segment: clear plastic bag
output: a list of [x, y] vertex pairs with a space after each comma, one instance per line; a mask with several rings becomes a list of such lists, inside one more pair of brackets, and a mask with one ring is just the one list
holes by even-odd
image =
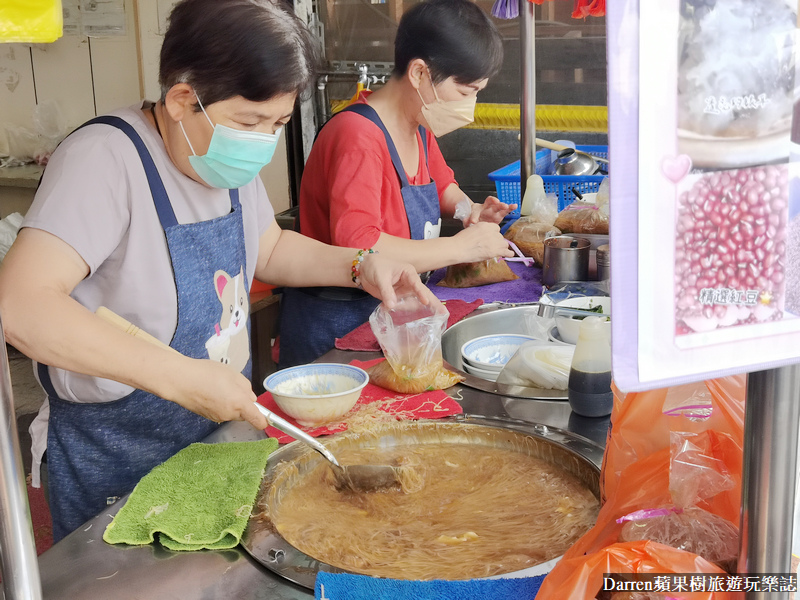
[[33, 129], [10, 124], [4, 124], [4, 135], [0, 143], [0, 166], [8, 167], [24, 165], [33, 162], [42, 165], [46, 165], [49, 157], [61, 141], [69, 132], [57, 102], [53, 100], [45, 100], [36, 105], [33, 111]]
[[538, 340], [549, 341], [549, 333], [556, 325], [554, 317], [547, 318], [539, 315], [537, 309], [528, 309], [523, 312], [524, 334]]
[[579, 233], [590, 234], [607, 235], [609, 232], [609, 223], [608, 212], [603, 210], [598, 205], [582, 202], [574, 202], [559, 213], [554, 225], [564, 233], [581, 234]]
[[381, 387], [402, 393], [418, 393], [422, 391], [447, 388], [462, 380], [461, 376], [444, 368], [441, 350], [441, 338], [446, 328], [449, 313], [442, 304], [434, 308], [424, 305], [414, 296], [406, 296], [399, 299], [395, 308], [390, 310], [382, 303], [374, 310], [369, 319], [370, 326], [387, 359], [369, 369], [371, 382]]
[[504, 235], [504, 237], [514, 243], [521, 251], [526, 256], [533, 258], [537, 265], [543, 265], [544, 247], [543, 243], [546, 238], [561, 235], [561, 231], [550, 224], [545, 223], [535, 220], [539, 218], [532, 215], [519, 218], [510, 226]]
[[729, 572], [735, 572], [739, 548], [739, 529], [727, 520], [697, 507], [691, 507], [683, 510], [643, 511], [645, 514], [638, 518], [632, 518], [625, 523], [620, 534], [620, 542], [628, 542], [642, 540], [649, 540], [701, 556], [708, 561]]
[[497, 383], [546, 389], [567, 390], [569, 373], [575, 347], [570, 345], [558, 345], [550, 342], [535, 340], [521, 345], [502, 370], [498, 376]]

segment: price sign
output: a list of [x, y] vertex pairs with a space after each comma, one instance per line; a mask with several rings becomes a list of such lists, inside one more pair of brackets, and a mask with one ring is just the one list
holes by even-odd
[[611, 184], [611, 252], [614, 379], [623, 390], [640, 390], [727, 374], [755, 371], [800, 361], [800, 153], [795, 154], [792, 130], [800, 134], [800, 77], [795, 77], [798, 0], [671, 0], [667, 2], [638, 2], [631, 0], [608, 5], [610, 162], [615, 166]]

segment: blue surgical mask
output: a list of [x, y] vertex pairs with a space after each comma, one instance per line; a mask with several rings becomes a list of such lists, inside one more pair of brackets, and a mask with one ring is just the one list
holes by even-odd
[[213, 129], [212, 137], [206, 154], [200, 156], [196, 154], [181, 121], [180, 126], [192, 152], [189, 162], [199, 177], [211, 187], [229, 189], [238, 188], [252, 181], [263, 167], [270, 162], [274, 154], [282, 128], [271, 134], [239, 130], [212, 122], [198, 97], [198, 103]]

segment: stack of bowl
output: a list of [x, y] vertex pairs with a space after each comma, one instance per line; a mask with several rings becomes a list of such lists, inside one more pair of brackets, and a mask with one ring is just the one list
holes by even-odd
[[[555, 303], [557, 307], [562, 307], [597, 311], [599, 317], [606, 316], [610, 317], [611, 311], [610, 297], [596, 296], [587, 296], [572, 298]], [[556, 314], [555, 318], [559, 341], [571, 344], [577, 343], [580, 326], [584, 316], [579, 316], [562, 313], [563, 314]], [[610, 329], [610, 320], [608, 320], [607, 325]]]
[[461, 347], [461, 356], [464, 370], [468, 373], [490, 381], [495, 381], [506, 364], [516, 352], [521, 345], [536, 338], [530, 336], [511, 334], [498, 334], [478, 337], [467, 342]]

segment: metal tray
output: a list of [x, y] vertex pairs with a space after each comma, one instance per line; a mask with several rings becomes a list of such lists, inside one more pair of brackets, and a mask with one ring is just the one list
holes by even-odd
[[[464, 443], [517, 450], [558, 465], [576, 477], [599, 498], [599, 477], [603, 451], [601, 447], [587, 439], [572, 433], [543, 425], [508, 419], [460, 415], [444, 419], [424, 421], [404, 421], [379, 426], [373, 435], [353, 435], [346, 432], [332, 436], [323, 443], [333, 451], [345, 447], [390, 447], [398, 445], [434, 443]], [[242, 546], [257, 561], [280, 576], [309, 589], [313, 589], [318, 571], [339, 572], [345, 571], [308, 556], [287, 542], [276, 530], [268, 518], [261, 515], [262, 509], [269, 501], [271, 485], [291, 486], [293, 479], [277, 471], [278, 464], [291, 461], [297, 468], [298, 476], [316, 467], [322, 459], [319, 455], [297, 441], [281, 448], [270, 456], [262, 485], [242, 540]], [[532, 575], [530, 568], [516, 573], [520, 575]], [[556, 560], [544, 564], [549, 568]], [[280, 502], [280, 487], [277, 498]]]
[[447, 329], [442, 336], [442, 355], [449, 368], [461, 375], [465, 378], [462, 384], [476, 389], [503, 396], [522, 398], [548, 400], [568, 400], [567, 390], [551, 390], [498, 383], [480, 378], [466, 372], [463, 368], [461, 349], [464, 343], [480, 336], [498, 334], [524, 334], [524, 313], [533, 310], [530, 306], [518, 306], [520, 307], [503, 308], [471, 315]]

